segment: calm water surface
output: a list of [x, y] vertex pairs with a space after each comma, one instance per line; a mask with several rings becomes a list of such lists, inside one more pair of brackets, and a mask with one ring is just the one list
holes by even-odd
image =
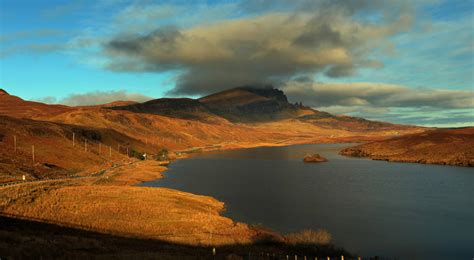
[[[474, 255], [474, 169], [468, 168], [379, 161], [344, 157], [336, 153], [348, 144], [326, 144], [322, 145], [302, 145], [235, 150], [204, 155], [174, 162], [165, 174], [165, 179], [144, 183], [143, 186], [167, 187], [197, 194], [209, 195], [226, 203], [226, 215], [237, 221], [262, 225], [283, 233], [293, 232], [307, 228], [325, 228], [332, 234], [334, 243], [352, 252], [363, 255], [394, 257], [402, 259], [472, 259]], [[301, 161], [305, 154], [316, 152], [328, 158], [329, 162], [318, 164], [306, 164]]]

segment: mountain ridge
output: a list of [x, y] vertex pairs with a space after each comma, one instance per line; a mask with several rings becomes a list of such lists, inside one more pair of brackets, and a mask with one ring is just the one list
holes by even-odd
[[202, 97], [197, 99], [184, 98], [164, 98], [152, 100], [143, 103], [112, 107], [109, 109], [120, 110], [126, 110], [139, 113], [148, 113], [186, 119], [191, 119], [204, 120], [211, 118], [220, 117], [232, 122], [246, 123], [265, 122], [282, 119], [296, 118], [303, 115], [316, 113], [316, 111], [304, 106], [289, 103], [287, 98], [283, 91], [272, 87], [259, 88], [248, 86], [243, 86], [230, 89]]

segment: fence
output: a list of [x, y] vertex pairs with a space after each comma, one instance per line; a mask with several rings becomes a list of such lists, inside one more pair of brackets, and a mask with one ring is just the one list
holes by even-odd
[[[106, 145], [101, 142], [83, 137], [78, 139], [76, 133], [72, 131], [72, 136], [70, 140], [73, 151], [73, 154], [88, 153], [94, 154], [100, 156], [105, 161], [116, 161], [117, 156], [138, 157], [142, 154], [137, 152], [127, 144], [117, 144], [117, 150], [113, 149], [111, 145]], [[18, 156], [21, 155], [32, 163], [32, 167], [36, 166], [40, 163], [48, 163], [44, 158], [44, 150], [42, 150], [43, 145], [39, 142], [35, 142], [30, 139], [27, 141], [22, 140], [21, 136], [14, 135], [12, 136], [4, 136], [3, 139], [4, 144], [11, 147], [11, 151]], [[0, 184], [0, 187], [10, 185], [26, 182], [24, 175], [21, 181]], [[43, 180], [55, 180], [53, 179], [40, 179]]]

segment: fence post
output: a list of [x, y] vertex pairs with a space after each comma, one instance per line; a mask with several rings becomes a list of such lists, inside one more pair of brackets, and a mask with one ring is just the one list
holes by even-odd
[[128, 145], [126, 149], [127, 151], [127, 157], [129, 157], [129, 149]]
[[32, 146], [32, 159], [34, 163], [35, 161], [35, 148], [33, 144]]
[[111, 146], [109, 146], [109, 157], [113, 156], [112, 155]]
[[14, 135], [14, 152], [18, 151], [17, 150], [17, 142], [16, 135]]
[[101, 152], [101, 143], [99, 143], [99, 155]]
[[85, 139], [85, 152], [87, 152], [87, 139]]
[[73, 142], [73, 147], [75, 147], [75, 134], [73, 131], [73, 138], [72, 136]]

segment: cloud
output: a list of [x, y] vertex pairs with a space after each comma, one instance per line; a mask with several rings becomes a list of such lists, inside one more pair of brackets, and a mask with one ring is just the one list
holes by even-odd
[[120, 90], [118, 91], [101, 91], [91, 92], [83, 94], [72, 94], [66, 97], [59, 100], [51, 96], [35, 99], [37, 101], [47, 103], [54, 103], [67, 105], [72, 106], [82, 106], [104, 104], [116, 101], [128, 101], [145, 102], [154, 98], [137, 93], [131, 93], [124, 90]]
[[291, 100], [301, 102], [307, 105], [314, 107], [343, 106], [341, 107], [364, 106], [377, 108], [392, 107], [428, 107], [444, 109], [469, 108], [474, 108], [474, 91], [458, 90], [436, 89], [414, 89], [398, 85], [385, 84], [379, 83], [317, 83], [293, 81], [288, 83], [282, 88]]
[[[409, 28], [412, 21], [411, 12], [403, 2], [383, 1], [385, 5], [371, 4], [366, 1], [299, 1], [297, 5], [287, 1], [279, 1], [279, 5], [294, 5], [294, 12], [273, 12], [226, 20], [184, 29], [176, 26], [161, 26], [146, 34], [121, 33], [104, 44], [104, 52], [108, 60], [107, 68], [114, 71], [137, 72], [160, 72], [174, 70], [180, 72], [173, 94], [204, 94], [240, 85], [284, 82], [294, 77], [324, 73], [330, 77], [341, 77], [353, 75], [361, 68], [379, 68], [383, 64], [371, 58], [372, 50], [389, 46], [388, 37]], [[374, 10], [383, 16], [376, 22], [372, 22], [357, 13], [368, 10]], [[250, 7], [248, 2], [246, 8], [258, 11], [258, 6]], [[404, 12], [390, 12], [391, 8], [399, 11], [403, 8]]]
[[283, 89], [291, 102], [301, 102], [318, 110], [325, 111], [335, 114], [342, 114], [367, 118], [367, 119], [397, 123], [430, 126], [474, 126], [474, 91], [438, 89], [414, 89], [398, 85], [375, 83], [316, 83], [306, 80], [287, 82]]

